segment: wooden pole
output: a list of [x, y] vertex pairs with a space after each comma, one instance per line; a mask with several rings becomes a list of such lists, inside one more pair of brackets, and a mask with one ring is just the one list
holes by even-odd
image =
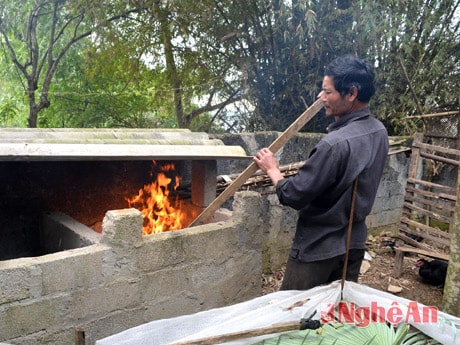
[[75, 328], [75, 345], [85, 345], [85, 332], [83, 327], [80, 326]]
[[352, 187], [352, 195], [351, 206], [349, 216], [347, 235], [346, 246], [346, 250], [344, 263], [341, 282], [341, 298], [343, 301], [343, 290], [345, 282], [347, 275], [348, 263], [352, 231], [353, 227], [353, 223], [354, 213], [356, 198], [358, 182], [358, 176], [354, 181]]
[[449, 112], [445, 112], [433, 113], [429, 114], [417, 115], [407, 116], [406, 119], [413, 119], [428, 118], [433, 117], [446, 116], [459, 114], [459, 111], [447, 111]]
[[[239, 189], [258, 169], [257, 163], [253, 162], [216, 198], [189, 226], [189, 227], [203, 224], [219, 209], [221, 205]], [[287, 128], [268, 148], [274, 153], [275, 153], [290, 139], [299, 132], [299, 130], [319, 112], [323, 106], [323, 103], [319, 98]]]
[[183, 341], [167, 344], [170, 345], [210, 345], [219, 344], [236, 340], [250, 338], [270, 334], [279, 333], [301, 329], [301, 325], [299, 321], [295, 321], [293, 322], [289, 322], [277, 324], [268, 327], [244, 331], [242, 331], [207, 337], [199, 339], [187, 341]]

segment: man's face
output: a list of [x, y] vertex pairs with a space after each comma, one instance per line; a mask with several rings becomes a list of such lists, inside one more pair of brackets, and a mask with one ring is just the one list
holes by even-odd
[[349, 113], [351, 110], [350, 95], [346, 95], [342, 97], [338, 91], [334, 88], [333, 78], [327, 76], [323, 77], [322, 90], [318, 97], [324, 102], [326, 116], [333, 116], [337, 118], [344, 115]]

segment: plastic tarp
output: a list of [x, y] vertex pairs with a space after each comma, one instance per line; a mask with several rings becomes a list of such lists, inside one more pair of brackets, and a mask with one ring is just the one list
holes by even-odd
[[[403, 322], [407, 322], [427, 335], [445, 345], [460, 345], [460, 318], [438, 311], [436, 315], [436, 320], [424, 318], [413, 311], [416, 304], [418, 310], [433, 309], [415, 302], [353, 282], [346, 282], [342, 291], [340, 281], [325, 286], [321, 286], [305, 291], [290, 290], [277, 292], [266, 295], [244, 302], [226, 307], [218, 308], [189, 315], [154, 321], [138, 326], [100, 340], [96, 341], [96, 345], [161, 345], [188, 341], [226, 334], [263, 328], [282, 323], [299, 321], [303, 318], [307, 318], [316, 311], [314, 319], [319, 319], [325, 312], [325, 306], [330, 305], [336, 306], [343, 301], [361, 306], [377, 305], [382, 315], [391, 317], [390, 323], [394, 323], [394, 315], [399, 315]], [[224, 343], [238, 345], [249, 345], [266, 338], [274, 337], [275, 334], [242, 339]]]

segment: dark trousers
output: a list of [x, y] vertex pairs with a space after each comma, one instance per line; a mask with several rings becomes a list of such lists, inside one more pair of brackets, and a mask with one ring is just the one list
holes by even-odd
[[[284, 278], [280, 290], [306, 290], [316, 286], [329, 283], [336, 280], [340, 280], [342, 276], [345, 254], [328, 259], [311, 262], [301, 262], [295, 259], [289, 258], [286, 267]], [[364, 250], [353, 249], [349, 251], [346, 280], [357, 281], [362, 261], [364, 257]]]

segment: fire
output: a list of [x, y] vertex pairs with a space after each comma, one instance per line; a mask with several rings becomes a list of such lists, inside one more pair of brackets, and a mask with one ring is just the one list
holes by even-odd
[[[173, 163], [158, 167], [160, 171], [156, 175], [156, 180], [140, 189], [138, 195], [131, 198], [125, 198], [128, 203], [129, 207], [133, 207], [139, 209], [142, 213], [144, 218], [143, 235], [145, 235], [167, 231], [182, 229], [186, 214], [181, 209], [181, 202], [178, 196], [174, 197], [170, 196], [171, 187], [175, 190], [179, 187], [180, 179], [179, 175], [174, 177], [175, 183], [173, 187], [170, 186], [173, 179], [167, 176], [165, 172], [174, 172], [175, 168]], [[155, 173], [151, 173], [152, 177], [155, 178]], [[156, 166], [155, 160], [153, 165]]]

